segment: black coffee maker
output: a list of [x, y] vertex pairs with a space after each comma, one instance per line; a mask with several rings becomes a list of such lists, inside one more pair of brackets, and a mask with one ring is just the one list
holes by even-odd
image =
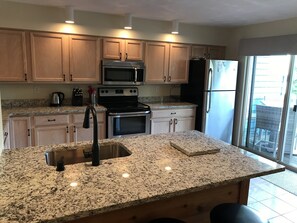
[[82, 89], [78, 88], [73, 88], [72, 97], [72, 106], [83, 106], [83, 93]]

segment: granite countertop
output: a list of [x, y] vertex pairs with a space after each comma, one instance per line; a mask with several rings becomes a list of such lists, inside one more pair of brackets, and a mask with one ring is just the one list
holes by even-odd
[[152, 110], [164, 109], [168, 109], [185, 108], [194, 108], [198, 106], [195, 104], [190, 103], [186, 102], [158, 102], [156, 103], [147, 103], [145, 104], [149, 105]]
[[[63, 146], [48, 146], [30, 147], [19, 149], [5, 150], [0, 157], [0, 222], [28, 223], [41, 222], [63, 222], [110, 211], [185, 194], [232, 183], [284, 170], [283, 166], [267, 160], [267, 162], [258, 161], [245, 155], [243, 150], [220, 141], [212, 139], [197, 131], [178, 133], [138, 136], [116, 139], [106, 139], [99, 142], [103, 143], [113, 141], [120, 142], [132, 152], [130, 156], [102, 161], [101, 165], [96, 167], [91, 166], [89, 162], [71, 165], [66, 165], [65, 171], [61, 172], [55, 171], [55, 167], [46, 165], [44, 155], [46, 150], [61, 150]], [[221, 148], [217, 153], [195, 156], [189, 156], [170, 146], [170, 140], [197, 140], [199, 147], [206, 147]], [[80, 145], [87, 145], [91, 142], [84, 142]], [[76, 181], [76, 185], [70, 184]]]
[[[6, 108], [2, 108], [2, 114], [3, 120], [4, 120], [10, 117], [21, 116], [45, 115], [59, 114], [84, 113], [86, 109], [86, 106], [71, 106], [51, 107], [47, 107], [43, 106], [45, 107], [16, 107], [8, 109]], [[102, 112], [106, 111], [106, 108], [102, 106], [98, 105], [96, 106], [95, 107], [97, 112]]]

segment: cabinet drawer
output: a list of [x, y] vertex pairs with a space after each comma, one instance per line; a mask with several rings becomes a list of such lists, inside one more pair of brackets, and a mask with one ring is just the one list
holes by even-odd
[[[83, 123], [84, 119], [84, 113], [79, 113], [81, 114], [73, 114], [73, 123]], [[97, 121], [100, 122], [104, 122], [105, 118], [105, 113], [103, 112], [99, 112], [101, 113], [97, 113]], [[90, 114], [90, 119], [94, 118], [91, 115]]]
[[152, 118], [172, 117], [176, 117], [180, 116], [185, 117], [191, 116], [195, 116], [195, 109], [168, 109], [164, 110], [152, 110]]
[[57, 125], [66, 124], [68, 125], [70, 121], [69, 120], [69, 115], [49, 115], [47, 116], [35, 116], [34, 119], [35, 126], [42, 126]]

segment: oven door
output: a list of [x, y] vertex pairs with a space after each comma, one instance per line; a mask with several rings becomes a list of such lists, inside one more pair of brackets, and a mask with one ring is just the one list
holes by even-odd
[[125, 136], [150, 134], [150, 118], [151, 116], [150, 111], [144, 111], [140, 112], [136, 112], [114, 113], [108, 113], [108, 127], [107, 125], [108, 133], [108, 138], [121, 137]]

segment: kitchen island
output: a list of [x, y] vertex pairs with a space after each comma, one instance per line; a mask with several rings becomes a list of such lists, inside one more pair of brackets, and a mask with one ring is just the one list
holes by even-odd
[[[68, 149], [75, 144], [51, 146], [30, 147], [3, 151], [0, 160], [0, 189], [1, 193], [0, 202], [0, 222], [16, 222], [20, 223], [37, 222], [98, 222], [102, 223], [117, 222], [145, 222], [157, 217], [176, 217], [191, 222], [209, 223], [208, 217], [210, 209], [216, 204], [224, 202], [231, 202], [246, 203], [250, 178], [266, 175], [282, 171], [284, 167], [272, 162], [261, 162], [245, 155], [243, 150], [225, 143], [208, 137], [196, 131], [142, 136], [117, 139], [108, 139], [100, 141], [100, 143], [119, 142], [133, 154], [120, 158], [103, 160], [100, 166], [94, 167], [89, 162], [65, 166], [65, 171], [57, 172], [55, 166], [48, 166], [45, 161], [44, 154], [47, 150], [59, 150]], [[195, 144], [200, 149], [221, 149], [217, 153], [189, 156], [171, 146], [170, 141]], [[91, 142], [85, 142], [78, 145], [85, 146]]]

